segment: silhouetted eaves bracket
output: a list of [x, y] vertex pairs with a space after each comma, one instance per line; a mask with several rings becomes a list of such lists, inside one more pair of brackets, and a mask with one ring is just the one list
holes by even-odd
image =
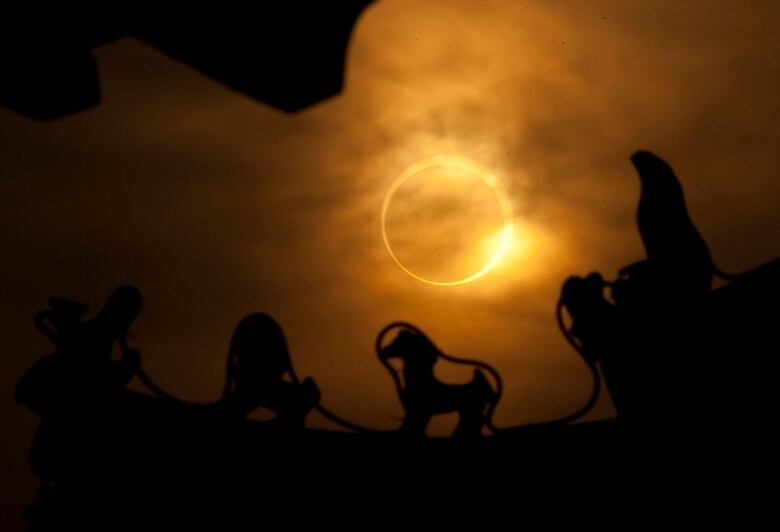
[[101, 99], [96, 62], [89, 50], [125, 36], [134, 36], [216, 80], [252, 98], [287, 112], [298, 111], [339, 93], [343, 86], [346, 49], [357, 18], [373, 0], [341, 0], [337, 2], [309, 2], [304, 0], [249, 3], [189, 4], [180, 10], [143, 3], [108, 9], [59, 8], [58, 12], [27, 8], [20, 12], [6, 12], [0, 40], [0, 105], [38, 120], [51, 120], [98, 105]]

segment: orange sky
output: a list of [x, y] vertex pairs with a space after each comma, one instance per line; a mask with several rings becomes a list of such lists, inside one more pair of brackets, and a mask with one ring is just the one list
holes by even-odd
[[[13, 387], [24, 370], [50, 348], [31, 322], [53, 294], [99, 305], [116, 285], [132, 281], [144, 291], [145, 308], [133, 331], [146, 371], [173, 394], [204, 402], [219, 397], [230, 334], [241, 317], [256, 310], [272, 313], [285, 329], [298, 374], [315, 377], [327, 406], [352, 420], [378, 427], [393, 427], [402, 413], [389, 378], [372, 353], [374, 337], [384, 324], [399, 318], [419, 325], [448, 353], [493, 363], [504, 377], [506, 392], [497, 412], [497, 424], [518, 424], [562, 415], [579, 406], [589, 392], [589, 373], [556, 329], [553, 311], [562, 281], [570, 274], [601, 270], [606, 276], [643, 255], [633, 219], [640, 186], [627, 157], [638, 148], [651, 149], [671, 162], [683, 183], [690, 212], [722, 270], [739, 271], [780, 256], [777, 173], [780, 168], [780, 36], [773, 25], [780, 15], [777, 2], [653, 1], [536, 2], [448, 0], [380, 0], [361, 17], [350, 45], [345, 92], [295, 116], [281, 113], [233, 92], [131, 39], [97, 49], [104, 100], [98, 108], [46, 125], [0, 110], [0, 242], [3, 266], [0, 320], [3, 445], [1, 468], [16, 487], [19, 508], [33, 497], [34, 482], [24, 460], [38, 418], [10, 402]], [[383, 248], [379, 219], [383, 197], [394, 179], [415, 161], [442, 153], [474, 159], [494, 171], [514, 210], [516, 244], [493, 272], [468, 286], [440, 287], [423, 284], [402, 272]], [[593, 417], [612, 415], [608, 398], [599, 404]], [[426, 227], [423, 218], [418, 231], [436, 234], [436, 220]], [[445, 419], [433, 427], [438, 433], [450, 426]], [[326, 426], [313, 415], [311, 425]]]

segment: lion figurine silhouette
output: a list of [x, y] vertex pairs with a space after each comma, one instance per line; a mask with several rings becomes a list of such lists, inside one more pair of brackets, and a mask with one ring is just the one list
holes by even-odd
[[[460, 419], [452, 437], [471, 439], [479, 437], [498, 398], [498, 394], [491, 386], [480, 367], [487, 369], [496, 377], [495, 370], [482, 363], [454, 358], [442, 353], [425, 334], [413, 326], [399, 322], [390, 325], [383, 330], [377, 341], [377, 352], [381, 361], [393, 377], [405, 414], [400, 431], [416, 437], [425, 437], [425, 431], [433, 415], [457, 412]], [[473, 380], [464, 384], [449, 384], [439, 381], [434, 374], [434, 366], [441, 357], [455, 363], [475, 366]], [[382, 339], [394, 328], [401, 329], [387, 346], [381, 347]], [[391, 365], [392, 360], [403, 361], [403, 368], [399, 371]]]

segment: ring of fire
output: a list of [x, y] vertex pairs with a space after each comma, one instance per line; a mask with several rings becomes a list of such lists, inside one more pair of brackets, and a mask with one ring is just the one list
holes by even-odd
[[[511, 208], [509, 202], [499, 188], [496, 177], [487, 168], [476, 162], [462, 157], [450, 156], [437, 156], [419, 161], [408, 168], [392, 183], [384, 199], [381, 212], [381, 227], [384, 244], [390, 256], [401, 269], [415, 279], [430, 284], [440, 286], [452, 286], [465, 284], [479, 279], [495, 268], [509, 247], [512, 237], [513, 228]], [[395, 193], [406, 181], [422, 171], [434, 168], [448, 168], [464, 170], [473, 174], [481, 179], [492, 191], [501, 208], [503, 219], [503, 227], [500, 240], [491, 258], [476, 272], [464, 278], [452, 281], [436, 281], [428, 279], [416, 274], [403, 265], [394, 253], [388, 238], [386, 225], [388, 209]]]

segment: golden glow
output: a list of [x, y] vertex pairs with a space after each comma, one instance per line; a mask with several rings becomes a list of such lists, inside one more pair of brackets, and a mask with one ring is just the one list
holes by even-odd
[[[430, 284], [440, 286], [452, 286], [465, 284], [479, 279], [495, 268], [507, 251], [512, 240], [513, 227], [511, 206], [500, 189], [496, 177], [486, 168], [478, 163], [462, 157], [448, 156], [437, 156], [419, 161], [408, 168], [392, 183], [384, 199], [381, 214], [381, 223], [382, 235], [387, 251], [400, 268], [415, 279]], [[421, 172], [432, 168], [453, 168], [466, 171], [480, 178], [492, 191], [501, 209], [503, 218], [503, 228], [500, 233], [500, 238], [488, 240], [496, 240], [497, 244], [491, 258], [476, 272], [464, 278], [452, 281], [436, 281], [428, 279], [414, 273], [404, 266], [394, 253], [389, 241], [387, 233], [387, 211], [395, 193], [406, 181]]]

